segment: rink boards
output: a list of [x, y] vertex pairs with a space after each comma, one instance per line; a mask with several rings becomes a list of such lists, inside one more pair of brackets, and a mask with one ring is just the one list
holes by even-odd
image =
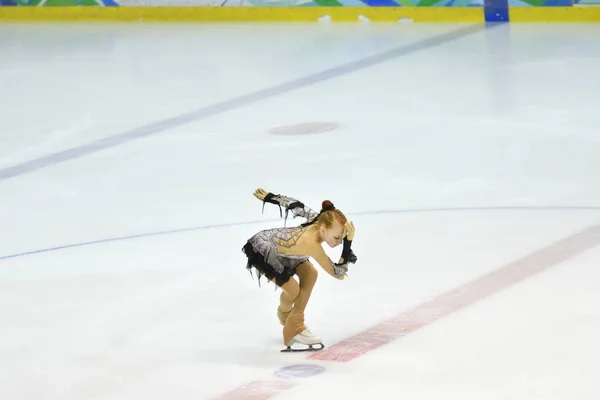
[[[172, 6], [161, 7], [155, 6], [136, 7], [132, 6], [106, 7], [89, 6], [27, 7], [0, 7], [0, 20], [39, 21], [185, 21], [228, 22], [245, 21], [268, 22], [312, 22], [329, 19], [334, 22], [356, 22], [369, 20], [373, 22], [467, 22], [474, 23], [486, 21], [484, 7], [342, 7], [337, 6], [327, 7], [202, 7], [188, 6], [184, 7]], [[509, 7], [510, 22], [600, 22], [600, 7], [593, 6], [555, 7]]]

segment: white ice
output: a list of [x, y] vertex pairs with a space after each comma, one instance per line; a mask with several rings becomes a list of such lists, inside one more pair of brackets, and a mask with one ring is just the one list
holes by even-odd
[[[0, 257], [91, 241], [187, 228], [195, 230], [89, 245], [0, 259], [0, 398], [10, 400], [116, 400], [209, 399], [252, 380], [270, 380], [282, 366], [307, 362], [305, 354], [281, 354], [281, 330], [275, 314], [279, 295], [270, 284], [259, 287], [246, 271], [241, 246], [256, 230], [282, 225], [277, 208], [254, 200], [252, 192], [257, 186], [296, 197], [315, 208], [329, 198], [356, 224], [355, 251], [359, 258], [344, 282], [335, 281], [322, 272], [306, 312], [307, 324], [330, 345], [600, 221], [600, 25], [538, 25], [499, 26], [339, 77], [69, 161], [0, 181]], [[0, 24], [0, 170], [105, 137], [462, 28], [453, 24], [276, 24], [72, 24]], [[429, 400], [433, 399], [596, 400], [600, 397], [597, 362], [600, 357], [600, 248], [596, 247], [349, 363], [320, 362], [327, 371], [277, 395], [282, 399], [359, 398]], [[337, 131], [305, 136], [277, 136], [267, 132], [275, 126], [317, 121], [341, 124]], [[531, 207], [522, 209], [467, 210], [480, 207]], [[464, 208], [464, 210], [399, 212], [405, 210]]]

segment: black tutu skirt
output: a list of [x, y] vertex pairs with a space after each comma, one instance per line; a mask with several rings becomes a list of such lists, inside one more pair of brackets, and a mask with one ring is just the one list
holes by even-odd
[[263, 255], [255, 251], [251, 243], [247, 242], [241, 250], [246, 254], [248, 260], [246, 268], [252, 275], [252, 268], [256, 268], [258, 280], [260, 287], [260, 279], [263, 274], [269, 281], [275, 280], [276, 285], [280, 287], [286, 283], [295, 274], [295, 270], [287, 267], [285, 267], [282, 273], [277, 272], [265, 259]]

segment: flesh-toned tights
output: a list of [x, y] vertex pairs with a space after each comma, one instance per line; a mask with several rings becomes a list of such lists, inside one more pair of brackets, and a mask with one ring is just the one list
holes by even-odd
[[277, 311], [278, 317], [283, 327], [283, 337], [284, 345], [288, 345], [291, 338], [305, 329], [304, 320], [304, 314], [305, 310], [318, 276], [318, 272], [310, 262], [306, 261], [296, 267], [296, 273], [299, 279], [299, 283], [292, 277], [285, 284], [281, 286], [282, 292], [280, 296], [280, 304]]

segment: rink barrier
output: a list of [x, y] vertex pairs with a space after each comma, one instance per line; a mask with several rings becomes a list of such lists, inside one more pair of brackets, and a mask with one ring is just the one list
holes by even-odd
[[[0, 7], [0, 21], [77, 21], [170, 22], [314, 22], [330, 18], [332, 22], [357, 22], [361, 21], [382, 22], [450, 22], [481, 23], [490, 20], [484, 7], [328, 7], [158, 7], [151, 6], [145, 7], [97, 7], [93, 6], [21, 7]], [[508, 7], [506, 15], [499, 20], [514, 22], [600, 22], [600, 6], [543, 7]]]
[[510, 18], [510, 22], [596, 22], [600, 22], [600, 7], [594, 6], [576, 6], [572, 7], [533, 7], [529, 8], [525, 7], [513, 7], [509, 8]]
[[152, 22], [156, 21], [205, 22], [314, 22], [330, 18], [334, 22], [356, 22], [367, 19], [373, 22], [397, 22], [401, 21], [424, 22], [484, 22], [483, 7], [315, 7], [151, 7], [0, 7], [0, 20], [49, 21], [143, 21]]

